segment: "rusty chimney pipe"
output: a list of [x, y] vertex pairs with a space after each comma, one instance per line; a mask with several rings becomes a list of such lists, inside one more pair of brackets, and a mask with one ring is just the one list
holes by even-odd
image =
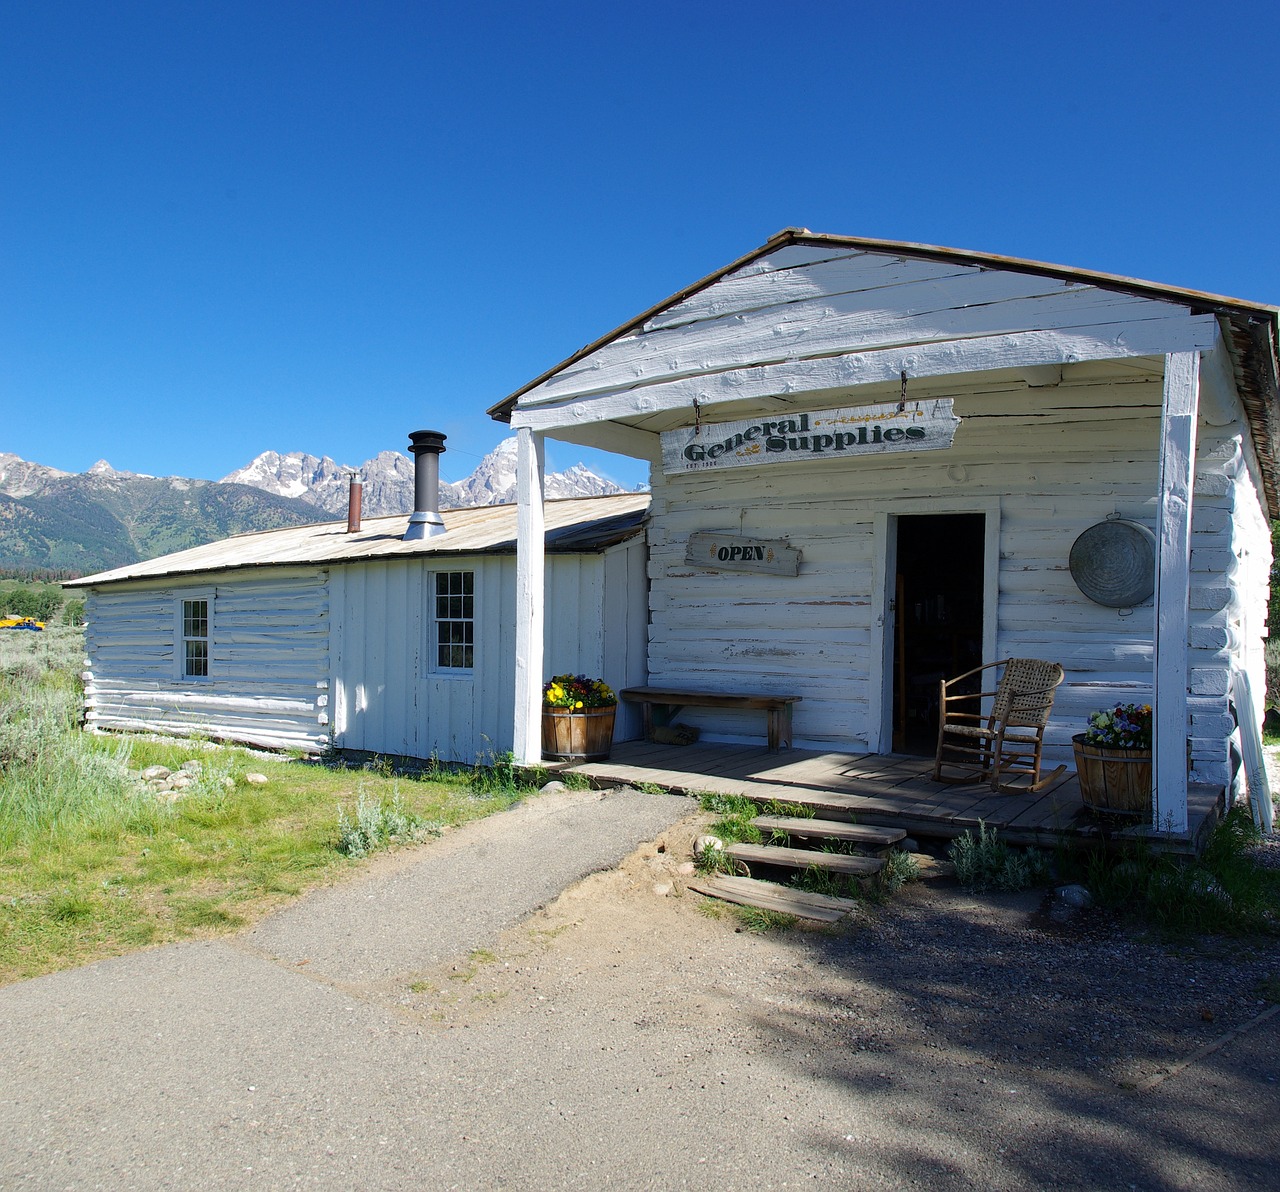
[[439, 432], [424, 430], [410, 433], [409, 449], [415, 457], [415, 507], [402, 540], [416, 540], [445, 533], [445, 528], [438, 507], [439, 473], [439, 456], [444, 450], [445, 435]]
[[362, 504], [362, 484], [359, 472], [353, 472], [350, 477], [349, 489], [347, 533], [357, 533], [361, 528]]

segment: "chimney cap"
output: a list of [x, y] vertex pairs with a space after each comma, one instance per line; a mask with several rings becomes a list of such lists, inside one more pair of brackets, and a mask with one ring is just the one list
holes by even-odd
[[440, 454], [445, 450], [444, 443], [447, 437], [444, 433], [430, 430], [411, 431], [409, 435], [410, 442], [409, 449], [415, 456], [425, 453]]

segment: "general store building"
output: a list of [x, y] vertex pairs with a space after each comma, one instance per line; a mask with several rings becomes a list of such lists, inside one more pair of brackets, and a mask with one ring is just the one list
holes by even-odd
[[[543, 440], [549, 437], [626, 454], [651, 464], [646, 674], [649, 684], [796, 694], [794, 744], [816, 750], [882, 753], [927, 749], [938, 676], [1011, 655], [1056, 660], [1067, 670], [1047, 736], [1050, 757], [1070, 763], [1070, 741], [1091, 711], [1122, 700], [1156, 705], [1156, 819], [1175, 832], [1186, 829], [1188, 783], [1230, 786], [1238, 769], [1233, 691], [1244, 676], [1261, 703], [1271, 518], [1277, 515], [1277, 311], [1273, 308], [1130, 279], [977, 253], [787, 230], [736, 262], [658, 304], [523, 387], [489, 412], [518, 431], [521, 480], [514, 745], [520, 759], [538, 760], [540, 684], [562, 662], [545, 654]], [[1071, 549], [1084, 531], [1113, 521], [1152, 542], [1154, 590], [1118, 607], [1090, 599], [1072, 574]], [[692, 708], [687, 715], [711, 740], [758, 740], [762, 727], [743, 713]]]

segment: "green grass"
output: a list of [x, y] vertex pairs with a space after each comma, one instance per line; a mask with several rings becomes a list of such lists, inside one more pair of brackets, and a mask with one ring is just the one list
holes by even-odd
[[814, 864], [802, 871], [798, 871], [789, 884], [805, 892], [846, 899], [857, 899], [863, 896], [863, 891], [857, 876], [838, 873]]
[[[418, 777], [388, 766], [384, 772], [255, 755], [236, 748], [211, 748], [201, 743], [86, 735], [77, 729], [81, 706], [74, 672], [82, 648], [79, 633], [69, 629], [0, 640], [0, 984], [157, 943], [236, 930], [312, 886], [335, 879], [360, 863], [341, 851], [340, 819], [359, 823], [361, 806], [378, 808], [383, 826], [401, 827], [370, 838], [364, 850], [414, 840], [508, 807], [528, 790], [503, 763], [455, 773], [439, 766]], [[187, 759], [199, 759], [204, 767], [195, 784], [170, 804], [130, 774], [154, 763], [176, 769]], [[266, 785], [249, 785], [244, 776], [253, 770], [268, 776]]]
[[1080, 873], [1097, 902], [1132, 921], [1151, 927], [1171, 939], [1202, 934], [1238, 935], [1280, 933], [1280, 872], [1260, 867], [1247, 852], [1259, 838], [1247, 806], [1232, 807], [1215, 830], [1202, 856], [1193, 860], [1180, 859], [1145, 847], [1134, 847], [1117, 853], [1093, 852], [1081, 863]]
[[[736, 843], [760, 844], [765, 840], [762, 832], [750, 822], [761, 812], [759, 805], [745, 797], [716, 794], [704, 794], [698, 797], [702, 809], [719, 817], [709, 828], [710, 834], [718, 837], [727, 844]], [[712, 862], [704, 862], [704, 867]]]
[[797, 926], [797, 917], [789, 914], [755, 907], [726, 904], [730, 913], [734, 915], [745, 929], [754, 933], [762, 933], [789, 930]]
[[998, 831], [979, 819], [979, 830], [976, 836], [969, 829], [953, 842], [947, 855], [955, 867], [955, 874], [960, 885], [971, 892], [984, 892], [991, 889], [1017, 891], [1047, 882], [1049, 877], [1048, 859], [1035, 848], [1022, 850], [1009, 845], [999, 837]]
[[[756, 817], [764, 814], [813, 819], [816, 813], [812, 808], [780, 801], [759, 803], [743, 796], [703, 792], [698, 798], [702, 809], [719, 817], [709, 828], [710, 833], [729, 843], [744, 843], [759, 844], [766, 843], [765, 834], [751, 822]], [[770, 843], [786, 843], [786, 834], [773, 832], [768, 839]]]

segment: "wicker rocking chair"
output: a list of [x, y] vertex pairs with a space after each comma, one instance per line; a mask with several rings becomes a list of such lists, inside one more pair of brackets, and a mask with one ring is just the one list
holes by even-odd
[[[934, 781], [961, 783], [988, 781], [993, 790], [1011, 793], [1037, 792], [1067, 770], [1063, 765], [1043, 777], [1040, 772], [1043, 735], [1054, 701], [1056, 688], [1064, 678], [1063, 668], [1056, 663], [1034, 659], [1012, 658], [984, 665], [941, 683], [938, 743], [933, 774]], [[998, 683], [993, 691], [960, 691], [960, 686], [983, 686], [987, 677], [974, 678], [1003, 667]], [[990, 713], [982, 715], [982, 699], [992, 697]]]

